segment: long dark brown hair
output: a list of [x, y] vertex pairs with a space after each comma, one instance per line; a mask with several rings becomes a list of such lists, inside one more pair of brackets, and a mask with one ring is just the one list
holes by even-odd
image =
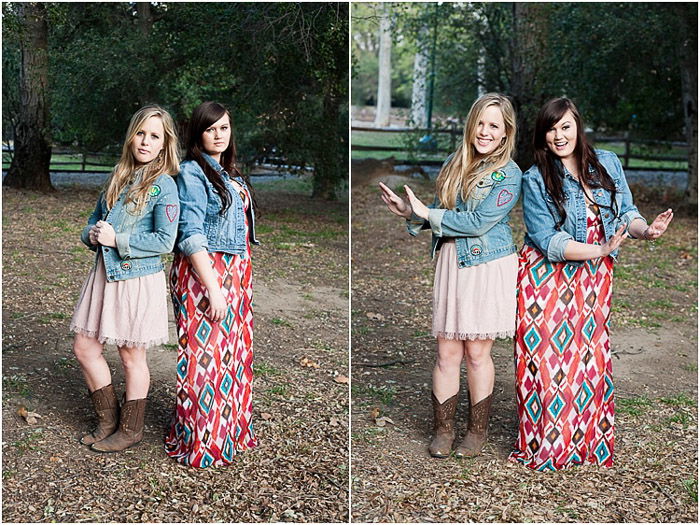
[[[615, 183], [599, 161], [593, 149], [587, 141], [582, 120], [579, 112], [574, 104], [570, 99], [563, 97], [550, 100], [539, 111], [535, 125], [534, 140], [534, 150], [535, 162], [543, 178], [546, 190], [553, 200], [560, 216], [557, 228], [562, 226], [566, 218], [566, 212], [563, 205], [564, 201], [563, 186], [563, 172], [557, 161], [559, 157], [549, 149], [546, 142], [546, 136], [548, 132], [555, 124], [561, 120], [567, 111], [571, 111], [577, 127], [576, 145], [574, 151], [574, 155], [577, 160], [579, 175], [591, 189], [601, 187], [611, 192], [611, 203], [615, 209]], [[594, 168], [589, 173], [589, 167]], [[613, 210], [616, 216], [617, 211]]]
[[221, 175], [204, 159], [201, 141], [202, 134], [215, 122], [228, 115], [231, 126], [231, 132], [229, 144], [225, 151], [221, 153], [219, 163], [231, 177], [240, 177], [244, 179], [251, 192], [251, 199], [255, 206], [255, 200], [249, 178], [237, 168], [237, 152], [231, 115], [224, 105], [212, 101], [208, 101], [201, 104], [194, 109], [187, 127], [186, 138], [186, 153], [185, 160], [195, 160], [203, 170], [205, 175], [212, 184], [216, 192], [222, 200], [222, 207], [219, 214], [224, 214], [231, 204], [232, 198]]

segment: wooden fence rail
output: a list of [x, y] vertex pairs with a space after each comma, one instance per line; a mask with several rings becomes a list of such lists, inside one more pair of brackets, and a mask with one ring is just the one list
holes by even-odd
[[[625, 151], [620, 155], [624, 169], [641, 169], [630, 167], [630, 160], [635, 160], [683, 162], [688, 160], [687, 156], [680, 155], [642, 154], [632, 152], [632, 144], [684, 148], [688, 148], [687, 142], [640, 139], [635, 139], [628, 136], [610, 137], [602, 137], [592, 134], [588, 135], [593, 143], [622, 143]], [[378, 128], [366, 126], [352, 126], [351, 131], [358, 131], [380, 133], [393, 133], [404, 134], [409, 133], [417, 135], [424, 134], [449, 134], [450, 148], [436, 148], [431, 151], [438, 153], [450, 153], [456, 150], [457, 140], [462, 138], [463, 130], [455, 126], [447, 128], [437, 128], [429, 130], [424, 128]], [[414, 151], [418, 148], [406, 146], [375, 146], [359, 145], [353, 143], [351, 149], [355, 151], [378, 151], [399, 152]], [[677, 171], [677, 168], [664, 167], [660, 168], [655, 167], [654, 170], [663, 171]]]

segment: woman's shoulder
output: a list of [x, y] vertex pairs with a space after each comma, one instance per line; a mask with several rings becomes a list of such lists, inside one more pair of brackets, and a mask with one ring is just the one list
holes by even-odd
[[507, 178], [518, 178], [522, 177], [522, 171], [518, 165], [514, 160], [510, 159], [506, 165], [502, 167], [499, 171], [503, 171]]
[[204, 171], [196, 160], [192, 159], [188, 159], [180, 162], [180, 170], [178, 176], [189, 175], [199, 176], [204, 177]]
[[177, 186], [173, 175], [163, 173], [158, 176], [155, 181], [155, 184], [161, 187], [161, 189], [176, 191]]
[[542, 180], [542, 176], [537, 164], [533, 164], [532, 166], [525, 171], [523, 175], [523, 179], [528, 180], [535, 180], [540, 181]]

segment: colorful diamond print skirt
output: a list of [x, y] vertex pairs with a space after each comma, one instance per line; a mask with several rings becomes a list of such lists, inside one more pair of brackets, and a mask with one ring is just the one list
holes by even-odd
[[[614, 402], [609, 334], [610, 303], [612, 286], [613, 262], [611, 257], [590, 260], [578, 267], [564, 263], [551, 263], [537, 250], [525, 245], [520, 253], [518, 282], [517, 319], [515, 346], [516, 388], [519, 424], [518, 437], [510, 459], [518, 461], [535, 470], [557, 470], [584, 463], [591, 463], [610, 467], [613, 463], [614, 429]], [[598, 244], [605, 241], [599, 217], [589, 210], [587, 228], [588, 244]]]
[[173, 422], [165, 443], [166, 452], [180, 463], [201, 468], [226, 465], [233, 461], [234, 455], [257, 445], [252, 423], [253, 336], [252, 293], [252, 271], [250, 253], [240, 256], [216, 252], [210, 254], [211, 261], [229, 305], [225, 318], [219, 323], [212, 322], [204, 314], [208, 306], [204, 288], [195, 276], [187, 258], [179, 254], [175, 256], [170, 275], [172, 295], [178, 334], [177, 389], [177, 403]]

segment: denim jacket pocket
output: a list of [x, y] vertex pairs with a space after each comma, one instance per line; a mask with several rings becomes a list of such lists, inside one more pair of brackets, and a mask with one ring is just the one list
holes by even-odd
[[484, 178], [478, 182], [469, 197], [471, 199], [477, 200], [481, 201], [487, 197], [493, 188], [495, 181], [490, 176]]

